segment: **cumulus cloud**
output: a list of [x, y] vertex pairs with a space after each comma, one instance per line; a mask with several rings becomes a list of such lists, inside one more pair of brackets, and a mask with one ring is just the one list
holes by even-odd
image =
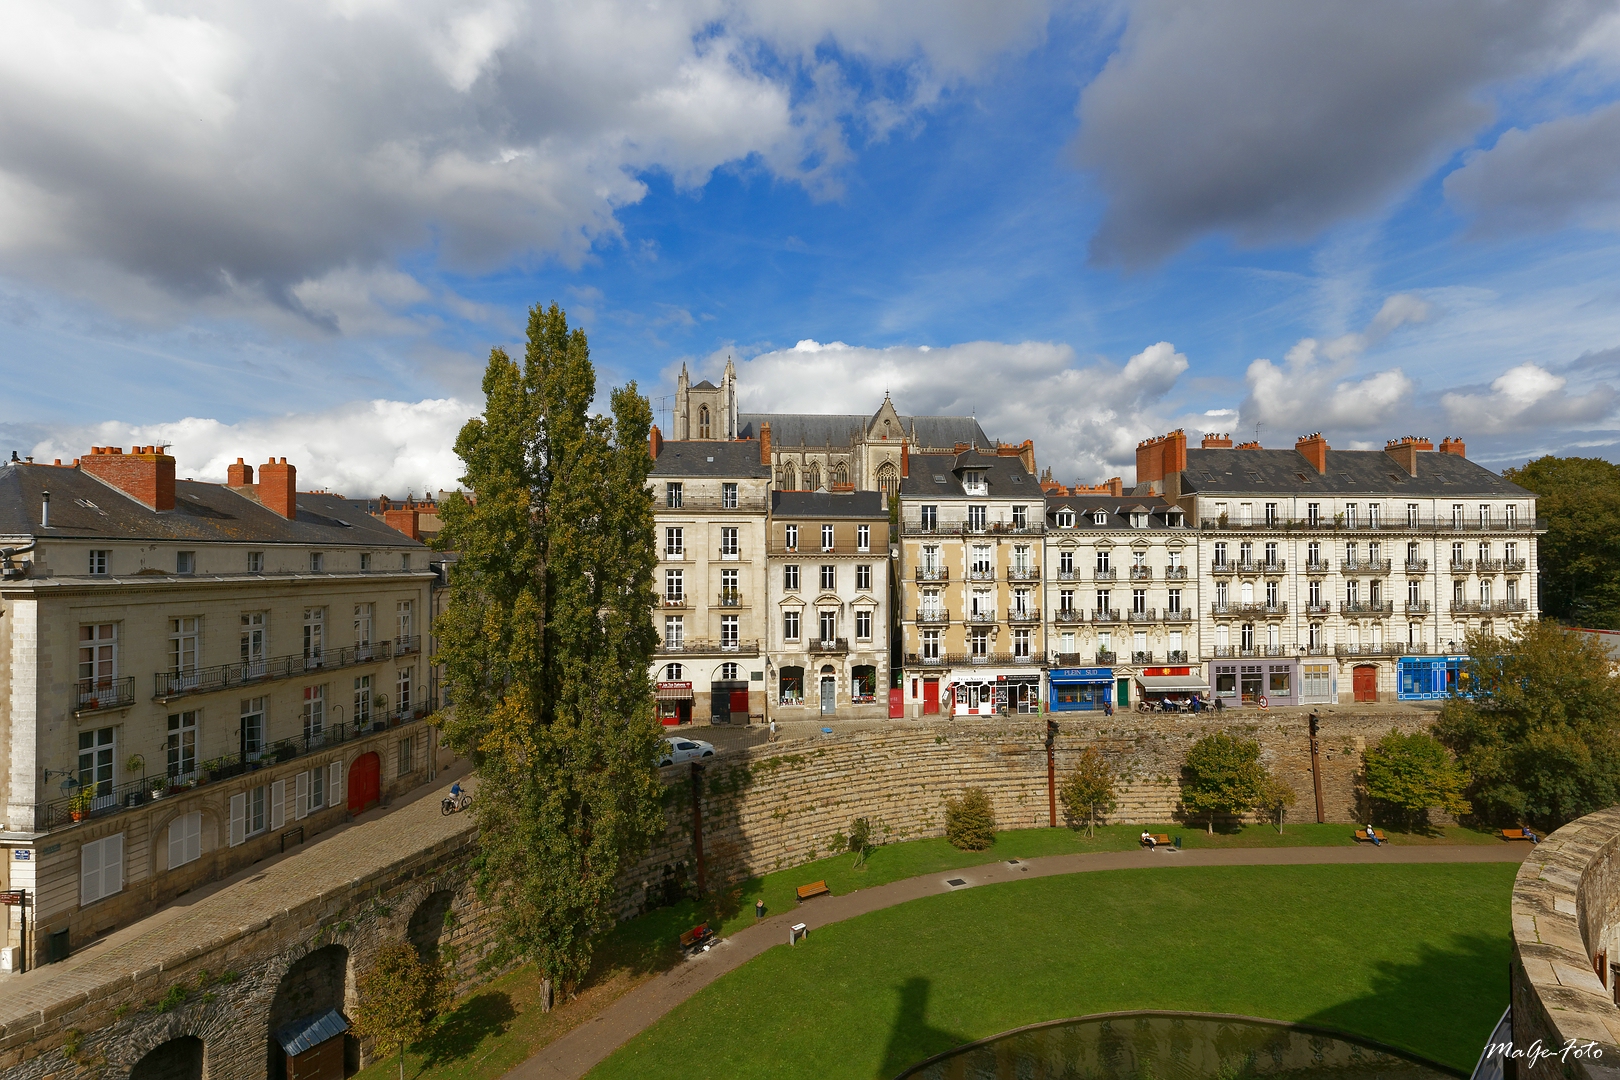
[[1527, 431], [1594, 422], [1608, 417], [1615, 408], [1617, 394], [1611, 386], [1599, 383], [1580, 394], [1572, 394], [1567, 390], [1568, 380], [1534, 363], [1523, 363], [1507, 371], [1490, 384], [1488, 392], [1453, 392], [1442, 395], [1441, 404], [1452, 423], [1460, 429], [1492, 434]]
[[467, 420], [481, 411], [481, 407], [451, 398], [410, 402], [383, 400], [352, 402], [327, 411], [251, 419], [228, 425], [212, 419], [189, 418], [167, 423], [132, 425], [114, 421], [53, 431], [31, 450], [36, 460], [70, 459], [85, 455], [91, 445], [169, 444], [176, 459], [178, 476], [223, 482], [228, 466], [239, 457], [256, 466], [271, 457], [284, 458], [297, 467], [300, 489], [320, 488], [358, 498], [384, 493], [396, 496], [454, 487], [463, 470], [453, 448], [455, 437]]
[[[116, 0], [25, 1], [7, 6], [0, 42], [0, 269], [135, 311], [150, 288], [181, 298], [228, 297], [323, 315], [310, 293], [331, 292], [334, 274], [352, 291], [398, 289], [369, 273], [406, 251], [425, 249], [457, 269], [486, 269], [528, 254], [579, 262], [593, 244], [617, 236], [616, 210], [644, 196], [638, 173], [659, 169], [691, 188], [728, 163], [751, 162], [822, 196], [835, 194], [852, 137], [878, 136], [1008, 49], [1034, 41], [1046, 23], [1046, 0], [1019, 0], [990, 7], [968, 0], [897, 5], [801, 0], [681, 0], [653, 5], [617, 0], [580, 4], [554, 0], [345, 0], [329, 4], [145, 4]], [[881, 75], [856, 85], [853, 69]]]
[[1525, 129], [1513, 128], [1503, 133], [1493, 147], [1470, 154], [1463, 166], [1446, 177], [1444, 188], [1447, 198], [1474, 217], [1474, 230], [1484, 235], [1523, 231], [1548, 231], [1572, 223], [1599, 228], [1620, 228], [1620, 106], [1619, 102], [1580, 116], [1557, 118]]
[[1471, 140], [1494, 114], [1482, 91], [1493, 83], [1571, 59], [1607, 7], [1598, 3], [1546, 5], [1453, 0], [1417, 5], [1391, 0], [1300, 4], [1287, 0], [1259, 0], [1241, 5], [1166, 3], [1134, 6], [1120, 48], [1079, 98], [1078, 159], [1091, 171], [1110, 202], [1091, 249], [1095, 259], [1133, 265], [1158, 261], [1205, 234], [1224, 233], [1247, 245], [1306, 240], [1340, 219], [1376, 211]]

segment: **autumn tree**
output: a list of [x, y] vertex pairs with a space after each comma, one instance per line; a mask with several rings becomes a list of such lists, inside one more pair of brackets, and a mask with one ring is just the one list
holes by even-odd
[[1287, 810], [1297, 802], [1297, 793], [1291, 785], [1268, 771], [1262, 791], [1261, 799], [1255, 808], [1272, 814], [1279, 834], [1284, 831], [1284, 821]]
[[995, 837], [995, 819], [993, 807], [987, 793], [982, 788], [968, 788], [960, 798], [946, 799], [946, 837], [955, 847], [965, 850], [985, 850], [993, 845]]
[[1405, 734], [1394, 729], [1363, 753], [1363, 782], [1368, 798], [1376, 805], [1381, 805], [1406, 824], [1418, 823], [1430, 808], [1439, 808], [1456, 817], [1468, 813], [1471, 806], [1463, 794], [1468, 778], [1442, 744], [1431, 735], [1422, 732]]
[[1213, 833], [1213, 821], [1216, 814], [1240, 815], [1264, 804], [1270, 777], [1260, 762], [1260, 748], [1257, 742], [1238, 738], [1224, 731], [1200, 738], [1189, 751], [1184, 770], [1182, 805], [1189, 817], [1206, 817], [1207, 832]]
[[406, 1048], [423, 1037], [438, 1007], [436, 972], [418, 956], [417, 950], [404, 941], [385, 943], [378, 951], [371, 966], [356, 979], [357, 1003], [353, 1020], [355, 1035], [372, 1039], [380, 1059], [398, 1054], [400, 1080], [404, 1080], [404, 1057]]
[[487, 964], [532, 961], [542, 976], [541, 1007], [549, 1010], [557, 990], [569, 996], [589, 968], [594, 938], [613, 925], [614, 884], [621, 867], [661, 832], [664, 823], [654, 753], [658, 735], [647, 668], [656, 642], [652, 622], [654, 554], [652, 505], [648, 487], [651, 410], [633, 385], [611, 391], [609, 415], [591, 413], [597, 387], [585, 336], [554, 306], [531, 309], [522, 364], [493, 349], [483, 381], [485, 412], [467, 423], [455, 444], [473, 497], [451, 496], [442, 503], [439, 546], [459, 553], [450, 570], [450, 600], [436, 627], [454, 715], [443, 724], [447, 744], [473, 761], [479, 774], [477, 887], [497, 923]]
[[1467, 796], [1476, 814], [1500, 824], [1528, 821], [1549, 830], [1585, 814], [1620, 801], [1620, 736], [1613, 721], [1620, 715], [1620, 684], [1605, 650], [1588, 636], [1572, 633], [1549, 621], [1526, 621], [1507, 639], [1476, 631], [1466, 639], [1469, 656], [1461, 681], [1464, 692], [1446, 701], [1434, 730], [1441, 743], [1453, 752], [1468, 777]]
[[1087, 747], [1059, 789], [1059, 795], [1071, 823], [1086, 822], [1087, 837], [1093, 836], [1098, 814], [1109, 814], [1117, 805], [1115, 786], [1117, 778], [1114, 771], [1096, 747]]

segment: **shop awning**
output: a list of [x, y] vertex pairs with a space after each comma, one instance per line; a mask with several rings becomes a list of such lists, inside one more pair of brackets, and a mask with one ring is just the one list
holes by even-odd
[[1211, 692], [1208, 682], [1199, 675], [1177, 675], [1137, 676], [1136, 681], [1145, 693], [1184, 693], [1189, 692], [1205, 694]]
[[658, 701], [685, 701], [693, 699], [693, 692], [690, 683], [677, 686], [662, 685], [657, 688], [656, 697]]
[[1049, 673], [1049, 682], [1056, 683], [1112, 683], [1114, 679], [1112, 670], [1107, 668], [1084, 668], [1082, 669], [1052, 669]]

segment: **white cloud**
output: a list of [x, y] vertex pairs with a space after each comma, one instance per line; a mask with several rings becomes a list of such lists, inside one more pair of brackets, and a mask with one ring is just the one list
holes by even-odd
[[1533, 430], [1558, 425], [1593, 423], [1608, 417], [1614, 410], [1617, 394], [1608, 384], [1597, 384], [1582, 394], [1572, 395], [1566, 389], [1569, 380], [1528, 361], [1511, 369], [1490, 383], [1489, 393], [1446, 393], [1440, 401], [1452, 424], [1464, 429], [1489, 434]]
[[463, 468], [453, 449], [455, 437], [468, 419], [481, 411], [480, 407], [450, 398], [412, 402], [381, 400], [352, 402], [324, 412], [252, 419], [233, 424], [193, 417], [167, 423], [132, 425], [115, 421], [55, 431], [32, 448], [35, 460], [70, 459], [86, 455], [92, 445], [168, 444], [177, 460], [178, 476], [223, 482], [228, 466], [239, 457], [256, 466], [273, 456], [297, 466], [300, 490], [321, 488], [354, 497], [393, 495], [455, 487]]
[[1620, 104], [1612, 104], [1580, 116], [1562, 117], [1523, 129], [1506, 130], [1491, 148], [1470, 154], [1463, 166], [1446, 177], [1444, 188], [1447, 198], [1474, 215], [1474, 231], [1483, 234], [1551, 230], [1572, 222], [1595, 228], [1620, 229]]

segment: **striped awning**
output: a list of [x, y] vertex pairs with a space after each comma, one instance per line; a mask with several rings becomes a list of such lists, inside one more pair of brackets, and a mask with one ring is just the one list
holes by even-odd
[[659, 701], [684, 701], [693, 699], [693, 692], [690, 684], [682, 686], [659, 686], [655, 697]]

